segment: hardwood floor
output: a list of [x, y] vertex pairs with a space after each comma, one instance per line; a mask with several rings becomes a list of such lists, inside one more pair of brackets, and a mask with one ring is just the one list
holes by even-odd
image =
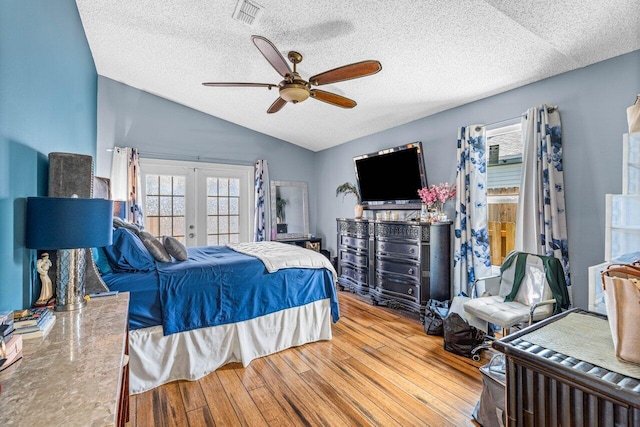
[[131, 410], [129, 426], [297, 426], [302, 425], [347, 426], [417, 426], [421, 425], [442, 426], [478, 425], [472, 420], [471, 414], [480, 394], [481, 382], [478, 367], [488, 362], [489, 354], [485, 352], [481, 363], [443, 351], [442, 337], [427, 336], [418, 320], [387, 309], [373, 306], [350, 293], [339, 292], [341, 319], [333, 327], [332, 341], [311, 343], [255, 360], [245, 369], [239, 364], [230, 364], [197, 381], [181, 381], [168, 384], [142, 394], [131, 396]]

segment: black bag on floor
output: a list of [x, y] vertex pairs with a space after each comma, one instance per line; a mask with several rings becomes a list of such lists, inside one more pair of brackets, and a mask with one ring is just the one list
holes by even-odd
[[449, 311], [449, 301], [441, 301], [430, 299], [425, 306], [424, 323], [424, 329], [427, 335], [443, 336], [443, 322]]
[[484, 342], [486, 333], [472, 326], [457, 313], [453, 312], [448, 314], [444, 321], [443, 327], [444, 331], [444, 350], [467, 357], [471, 357], [471, 350]]

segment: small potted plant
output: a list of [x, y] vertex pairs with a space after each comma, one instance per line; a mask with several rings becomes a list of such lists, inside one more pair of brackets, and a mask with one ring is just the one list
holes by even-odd
[[361, 204], [361, 198], [358, 190], [356, 186], [350, 182], [346, 182], [336, 187], [336, 197], [342, 193], [343, 199], [345, 195], [350, 194], [354, 195], [356, 199], [356, 203], [354, 210], [355, 218], [358, 219], [362, 218], [363, 214], [363, 208]]

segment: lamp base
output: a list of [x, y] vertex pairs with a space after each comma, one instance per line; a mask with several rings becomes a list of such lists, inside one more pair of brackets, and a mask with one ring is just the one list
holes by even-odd
[[86, 262], [85, 257], [86, 251], [83, 249], [64, 249], [57, 252], [57, 270], [56, 293], [56, 304], [53, 309], [56, 311], [71, 311], [80, 309], [86, 305], [86, 300], [84, 299], [85, 289], [84, 283], [85, 265]]
[[76, 302], [63, 305], [55, 305], [54, 307], [54, 311], [58, 312], [65, 311], [71, 311], [78, 310], [86, 306], [86, 301], [83, 297], [82, 299]]

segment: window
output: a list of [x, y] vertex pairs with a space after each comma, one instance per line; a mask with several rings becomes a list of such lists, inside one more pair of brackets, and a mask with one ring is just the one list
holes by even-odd
[[488, 224], [491, 258], [492, 265], [501, 265], [504, 258], [515, 246], [515, 231], [522, 166], [522, 154], [523, 150], [521, 125], [518, 123], [494, 129], [487, 131], [487, 145], [489, 149], [489, 155], [487, 167], [487, 188]]
[[220, 245], [228, 243], [235, 243], [239, 242], [239, 224], [240, 214], [239, 210], [240, 188], [240, 180], [236, 178], [225, 178], [207, 177], [206, 182], [207, 194], [206, 192], [207, 204], [207, 245]]
[[166, 235], [175, 237], [184, 243], [185, 229], [185, 186], [186, 176], [182, 175], [171, 175], [145, 174], [145, 194], [146, 194], [143, 211], [145, 220], [145, 230], [157, 237]]
[[222, 245], [232, 242], [249, 241], [251, 236], [253, 199], [253, 166], [242, 166], [146, 159], [140, 159], [140, 166], [143, 184], [142, 193], [142, 203], [146, 230], [157, 237], [165, 236], [174, 236], [188, 246]]

